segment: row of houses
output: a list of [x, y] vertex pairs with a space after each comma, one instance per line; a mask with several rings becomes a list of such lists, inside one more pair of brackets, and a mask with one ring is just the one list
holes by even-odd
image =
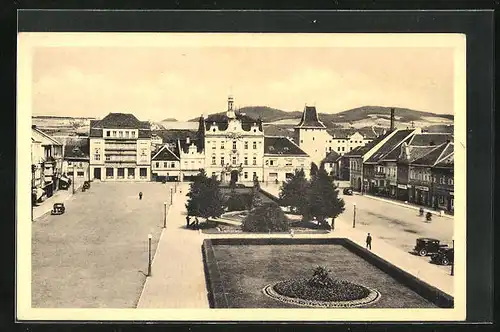
[[418, 128], [413, 129], [396, 129], [380, 136], [365, 146], [357, 148], [336, 159], [334, 164], [338, 175], [345, 177], [347, 172], [351, 186], [357, 191], [363, 193], [382, 196], [433, 208], [453, 212], [454, 208], [454, 146], [452, 134], [443, 133], [424, 133]]

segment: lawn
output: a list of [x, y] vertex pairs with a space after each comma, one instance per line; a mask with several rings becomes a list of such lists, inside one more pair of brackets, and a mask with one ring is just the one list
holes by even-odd
[[381, 294], [380, 300], [366, 307], [383, 308], [436, 308], [437, 306], [422, 297], [390, 276], [339, 244], [309, 244], [265, 245], [219, 245], [213, 245], [214, 253], [220, 273], [222, 283], [230, 308], [292, 308], [296, 306], [279, 302], [264, 295], [262, 290], [266, 285], [290, 278], [301, 277], [312, 275], [312, 270], [319, 265], [324, 265], [331, 269], [331, 276], [378, 290]]
[[[47, 215], [35, 221], [32, 226], [32, 306], [50, 308], [135, 308], [144, 284], [147, 271], [148, 253], [147, 236], [152, 233], [152, 253], [154, 253], [163, 225], [163, 201], [169, 201], [169, 185], [157, 183], [99, 183], [93, 182], [90, 191], [79, 193], [66, 202], [66, 213], [59, 216]], [[144, 193], [143, 200], [138, 199], [139, 190]]]

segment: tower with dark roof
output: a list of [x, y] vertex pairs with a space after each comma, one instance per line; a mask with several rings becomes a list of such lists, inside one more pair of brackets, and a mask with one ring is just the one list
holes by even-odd
[[326, 126], [319, 120], [316, 108], [315, 106], [308, 106], [306, 105], [303, 112], [300, 123], [295, 128], [295, 137], [297, 137], [299, 147], [311, 157], [311, 160], [319, 166], [320, 162], [324, 159], [328, 151], [326, 146], [331, 137], [326, 130]]

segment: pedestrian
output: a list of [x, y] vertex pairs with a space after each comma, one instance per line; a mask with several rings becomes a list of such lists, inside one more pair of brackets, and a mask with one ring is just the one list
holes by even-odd
[[370, 250], [371, 250], [372, 237], [371, 236], [369, 232], [366, 239], [366, 248]]
[[139, 192], [139, 199], [142, 200], [143, 193], [141, 192]]
[[189, 228], [190, 221], [190, 217], [188, 214], [186, 217], [186, 228]]
[[199, 227], [199, 222], [198, 217], [195, 217], [195, 221], [196, 229], [200, 228]]

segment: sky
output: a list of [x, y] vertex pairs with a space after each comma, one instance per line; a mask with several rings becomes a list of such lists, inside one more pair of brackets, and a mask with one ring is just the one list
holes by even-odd
[[234, 96], [236, 106], [267, 106], [288, 111], [302, 111], [305, 104], [314, 105], [321, 113], [335, 113], [366, 105], [402, 107], [441, 114], [453, 114], [454, 53], [451, 47], [305, 47], [175, 46], [121, 47], [105, 46], [40, 46], [32, 50], [32, 115], [46, 115], [101, 118], [111, 112], [133, 113], [141, 120], [159, 121], [166, 118], [174, 118], [183, 121], [205, 114], [225, 111], [229, 93]]

